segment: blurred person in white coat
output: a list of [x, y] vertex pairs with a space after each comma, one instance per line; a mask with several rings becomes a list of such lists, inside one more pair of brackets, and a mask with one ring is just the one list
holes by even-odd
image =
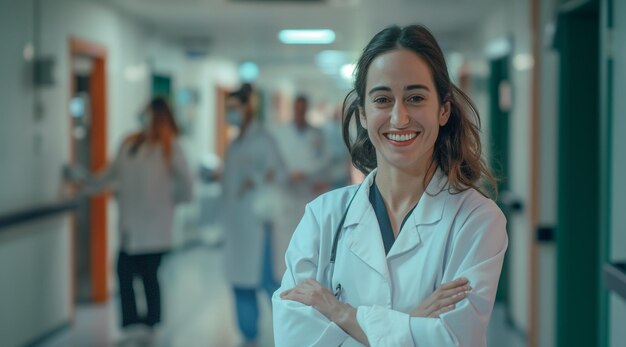
[[[93, 194], [107, 188], [113, 188], [119, 211], [118, 229], [120, 234], [120, 247], [117, 264], [117, 269], [123, 328], [133, 328], [145, 326], [151, 329], [161, 321], [161, 293], [158, 277], [158, 271], [162, 258], [172, 248], [172, 231], [175, 208], [177, 204], [190, 201], [192, 197], [192, 179], [189, 167], [181, 147], [177, 141], [179, 131], [170, 107], [163, 98], [157, 97], [150, 102], [140, 117], [143, 129], [125, 139], [111, 165], [96, 176], [86, 180], [84, 193]], [[144, 317], [138, 313], [133, 280], [137, 277], [142, 280], [148, 309]]]
[[[239, 134], [230, 144], [226, 154], [222, 182], [224, 202], [224, 233], [225, 243], [224, 256], [225, 276], [233, 287], [238, 324], [247, 345], [254, 345], [258, 335], [258, 322], [259, 310], [257, 300], [257, 291], [264, 290], [268, 296], [268, 300], [279, 285], [280, 274], [284, 266], [284, 253], [288, 239], [281, 242], [276, 234], [272, 232], [271, 217], [271, 209], [272, 199], [269, 187], [274, 186], [276, 182], [285, 180], [284, 168], [273, 139], [257, 118], [258, 106], [257, 95], [250, 84], [244, 84], [240, 89], [227, 96], [227, 123], [239, 129]], [[277, 244], [284, 244], [281, 250]]]
[[324, 135], [324, 140], [329, 152], [328, 168], [326, 172], [326, 179], [329, 183], [329, 189], [334, 189], [346, 186], [351, 182], [351, 165], [349, 153], [342, 138], [341, 111], [340, 105], [335, 110], [331, 118], [327, 119], [321, 128]]
[[324, 133], [318, 128], [310, 124], [307, 119], [307, 113], [309, 105], [308, 98], [304, 95], [298, 95], [294, 101], [293, 120], [289, 122], [276, 126], [271, 129], [277, 144], [288, 175], [287, 180], [281, 187], [279, 207], [279, 212], [274, 220], [274, 224], [276, 233], [283, 235], [287, 241], [284, 246], [285, 249], [289, 239], [303, 214], [306, 204], [321, 193], [327, 191], [330, 183], [328, 174], [328, 170], [331, 158], [331, 153], [325, 141]]
[[[366, 47], [357, 65], [354, 90], [347, 96], [344, 105], [344, 135], [356, 167], [368, 175], [362, 184], [338, 189], [323, 195], [310, 203], [294, 234], [286, 254], [287, 268], [280, 288], [273, 296], [274, 331], [276, 346], [486, 346], [486, 332], [494, 302], [504, 255], [508, 244], [505, 217], [495, 203], [483, 192], [485, 180], [495, 189], [495, 182], [481, 156], [479, 117], [470, 99], [450, 81], [443, 53], [432, 34], [422, 25], [402, 27], [392, 26], [377, 33]], [[352, 122], [356, 123], [355, 135], [348, 130]]]

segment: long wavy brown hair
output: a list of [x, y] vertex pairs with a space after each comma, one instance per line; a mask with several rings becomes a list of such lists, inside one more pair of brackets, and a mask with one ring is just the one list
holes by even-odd
[[144, 143], [161, 146], [163, 151], [165, 162], [169, 165], [171, 162], [173, 143], [179, 134], [179, 130], [170, 107], [167, 102], [163, 97], [156, 97], [147, 105], [146, 110], [151, 116], [151, 120], [148, 128], [143, 131], [138, 132], [128, 137], [126, 142], [130, 144], [130, 152], [133, 156]]
[[[424, 60], [430, 68], [440, 103], [450, 102], [450, 114], [448, 122], [440, 128], [434, 148], [432, 165], [439, 166], [447, 176], [451, 187], [458, 191], [463, 191], [473, 187], [484, 195], [497, 196], [497, 182], [481, 156], [480, 125], [480, 116], [473, 103], [467, 95], [451, 82], [444, 56], [435, 38], [426, 27], [417, 24], [404, 27], [392, 26], [385, 29], [376, 34], [365, 48], [356, 66], [354, 88], [345, 98], [343, 106], [343, 138], [352, 157], [353, 164], [364, 174], [371, 172], [377, 165], [375, 149], [368, 136], [367, 131], [360, 122], [360, 112], [364, 108], [365, 92], [368, 69], [375, 58], [392, 50], [405, 49], [412, 51]], [[353, 117], [356, 124], [356, 134], [351, 134], [350, 127]], [[487, 189], [483, 189], [485, 183]]]

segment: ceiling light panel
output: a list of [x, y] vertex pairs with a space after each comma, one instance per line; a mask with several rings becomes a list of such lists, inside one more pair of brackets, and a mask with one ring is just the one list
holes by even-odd
[[334, 42], [336, 36], [334, 31], [329, 29], [287, 29], [279, 31], [278, 37], [280, 41], [286, 44], [329, 44]]

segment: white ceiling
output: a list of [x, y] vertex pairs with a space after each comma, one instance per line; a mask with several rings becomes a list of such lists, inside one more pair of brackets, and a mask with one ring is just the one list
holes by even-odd
[[[346, 52], [350, 60], [354, 60], [370, 38], [379, 30], [391, 24], [423, 23], [431, 29], [445, 50], [468, 50], [463, 45], [467, 37], [498, 0], [329, 0], [309, 3], [282, 1], [198, 0], [107, 0], [123, 11], [130, 14], [165, 36], [182, 43], [196, 42], [207, 48], [209, 54], [233, 60], [237, 62], [254, 61], [260, 66], [262, 72], [274, 70], [307, 75], [309, 79], [324, 79], [329, 77], [311, 76], [316, 72], [315, 55], [324, 50], [338, 50]], [[307, 28], [328, 28], [336, 31], [336, 41], [329, 45], [286, 45], [279, 42], [277, 36], [279, 30], [288, 28], [294, 29]]]

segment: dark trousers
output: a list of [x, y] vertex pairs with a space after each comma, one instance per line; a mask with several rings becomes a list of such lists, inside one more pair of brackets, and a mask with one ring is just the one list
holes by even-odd
[[[161, 299], [160, 288], [157, 275], [161, 259], [164, 253], [154, 253], [148, 254], [130, 255], [123, 251], [121, 251], [118, 258], [117, 269], [121, 303], [122, 323], [122, 327], [134, 324], [144, 324], [151, 327], [161, 321]], [[133, 286], [133, 281], [136, 276], [142, 279], [147, 305], [147, 313], [144, 317], [140, 317], [137, 310], [135, 292]]]

